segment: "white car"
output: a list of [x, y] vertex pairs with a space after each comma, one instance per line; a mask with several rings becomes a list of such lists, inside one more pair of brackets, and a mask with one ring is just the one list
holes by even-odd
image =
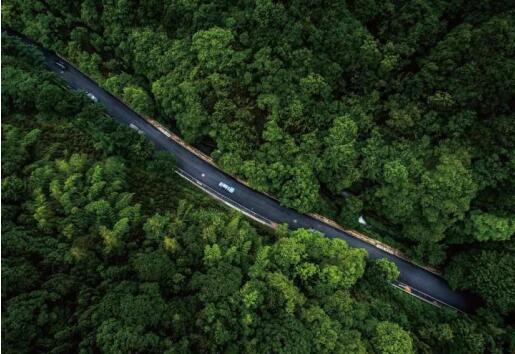
[[98, 98], [96, 96], [89, 92], [87, 92], [87, 97], [91, 99], [94, 102], [98, 102]]
[[234, 193], [235, 189], [235, 188], [230, 186], [223, 182], [219, 182], [219, 187], [220, 187], [226, 190], [230, 193]]

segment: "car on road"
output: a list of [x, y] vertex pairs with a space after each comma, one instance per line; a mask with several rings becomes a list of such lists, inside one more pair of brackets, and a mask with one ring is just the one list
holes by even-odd
[[67, 71], [67, 66], [63, 63], [59, 61], [55, 61], [56, 66], [60, 68], [61, 73], [65, 71], [66, 69]]
[[234, 187], [230, 186], [223, 182], [221, 182], [219, 183], [219, 187], [220, 187], [226, 190], [230, 193], [234, 193], [235, 189]]
[[98, 102], [98, 98], [96, 96], [89, 92], [87, 92], [87, 97], [91, 99], [94, 102]]

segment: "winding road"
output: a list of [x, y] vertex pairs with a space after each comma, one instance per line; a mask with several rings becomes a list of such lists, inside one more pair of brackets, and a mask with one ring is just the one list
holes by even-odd
[[[275, 223], [287, 223], [291, 229], [302, 228], [317, 230], [326, 237], [343, 239], [352, 247], [364, 248], [372, 259], [386, 258], [396, 264], [400, 272], [400, 278], [392, 285], [420, 299], [437, 306], [446, 306], [465, 312], [472, 312], [477, 306], [477, 298], [472, 295], [452, 290], [443, 278], [425, 269], [375, 246], [311, 216], [298, 213], [294, 210], [281, 206], [276, 200], [252, 189], [221, 171], [215, 166], [196, 155], [183, 145], [172, 139], [163, 131], [132, 110], [64, 59], [27, 38], [11, 30], [4, 28], [2, 30], [17, 36], [23, 40], [39, 47], [44, 55], [46, 65], [60, 76], [72, 89], [86, 91], [94, 95], [100, 104], [104, 106], [109, 115], [119, 122], [136, 128], [155, 144], [157, 148], [172, 152], [176, 157], [177, 173], [208, 193], [231, 207], [240, 211], [256, 220], [268, 225]], [[58, 63], [64, 64], [66, 68], [60, 67]]]

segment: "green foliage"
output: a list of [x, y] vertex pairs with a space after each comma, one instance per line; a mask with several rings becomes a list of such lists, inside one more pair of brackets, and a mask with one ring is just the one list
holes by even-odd
[[343, 116], [336, 119], [333, 124], [333, 127], [329, 129], [329, 133], [326, 139], [326, 149], [324, 152], [324, 167], [321, 173], [321, 178], [329, 187], [333, 192], [338, 193], [349, 187], [359, 178], [360, 171], [355, 167], [358, 154], [354, 146], [358, 130], [357, 126], [349, 116]]
[[515, 232], [515, 222], [508, 218], [504, 218], [489, 214], [478, 214], [472, 216], [471, 220], [473, 227], [473, 233], [475, 238], [479, 241], [504, 241], [509, 239]]
[[208, 30], [197, 32], [192, 38], [192, 50], [196, 54], [199, 65], [208, 72], [218, 72], [223, 71], [230, 65], [234, 52], [230, 46], [231, 42], [235, 39], [230, 30], [226, 30], [218, 27], [214, 27]]
[[375, 330], [375, 334], [373, 340], [373, 345], [377, 352], [383, 354], [410, 353], [414, 353], [412, 340], [408, 333], [395, 323], [391, 323], [387, 321], [383, 321], [378, 323]]
[[154, 113], [154, 106], [153, 102], [150, 97], [146, 91], [139, 87], [131, 86], [127, 86], [123, 88], [123, 94], [122, 98], [124, 101], [126, 103], [136, 111], [141, 114], [148, 117], [152, 117]]
[[[481, 3], [414, 1], [404, 3], [368, 1], [282, 4], [269, 1], [226, 3], [222, 4], [183, 2], [137, 4], [128, 0], [97, 5], [88, 0], [74, 6], [17, 0], [5, 7], [4, 21], [70, 57], [76, 64], [144, 115], [151, 115], [179, 131], [186, 141], [212, 147], [212, 155], [226, 171], [244, 177], [257, 189], [274, 194], [284, 205], [304, 212], [319, 211], [331, 216], [342, 212], [339, 220], [349, 227], [356, 225], [353, 215], [359, 207], [377, 218], [416, 260], [437, 265], [448, 260], [442, 250], [452, 243], [470, 241], [470, 236], [478, 240], [505, 240], [508, 236], [506, 226], [471, 219], [474, 212], [505, 217], [513, 211], [513, 117], [512, 92], [515, 27], [512, 6], [506, 1]], [[59, 91], [44, 86], [38, 110], [53, 108], [47, 104]], [[30, 92], [37, 82], [28, 78], [10, 81], [22, 92]], [[455, 228], [472, 223], [482, 229], [456, 237]], [[118, 140], [97, 142], [110, 153], [121, 148]], [[500, 238], [487, 236], [485, 223], [500, 230]], [[350, 204], [340, 196], [343, 190], [350, 190], [357, 200]], [[23, 106], [27, 95], [18, 95], [16, 105]], [[19, 55], [35, 57], [24, 46]], [[3, 76], [20, 75], [7, 67]], [[4, 102], [11, 100], [7, 85]], [[324, 198], [332, 201], [332, 205], [322, 205]]]
[[363, 206], [362, 201], [358, 198], [354, 196], [346, 196], [342, 203], [342, 206], [339, 214], [337, 220], [341, 225], [345, 225], [349, 227], [359, 227], [359, 219]]
[[446, 277], [452, 286], [471, 290], [479, 294], [487, 301], [489, 305], [496, 309], [501, 313], [506, 314], [514, 310], [515, 306], [514, 293], [515, 295], [515, 258], [512, 251], [508, 250], [488, 250], [460, 255], [454, 258], [446, 269]]
[[503, 319], [513, 313], [513, 273], [514, 147], [513, 102], [515, 23], [510, 1], [451, 2], [433, 1], [224, 2], [46, 1], [13, 0], [1, 7], [4, 22], [59, 52], [142, 114], [154, 116], [190, 141], [212, 148], [212, 156], [227, 171], [245, 178], [254, 188], [274, 194], [283, 204], [303, 212], [322, 211], [352, 228], [361, 212], [380, 221], [411, 256], [422, 262], [448, 265], [446, 275], [453, 286], [473, 291], [483, 297], [489, 309], [471, 318], [436, 309], [403, 295], [387, 283], [399, 276], [395, 267], [384, 259], [366, 266], [363, 252], [304, 230], [269, 235], [233, 214], [216, 209], [173, 177], [174, 160], [168, 154], [154, 153], [152, 145], [141, 135], [108, 119], [100, 106], [68, 91], [57, 77], [42, 69], [43, 57], [33, 48], [4, 36], [2, 42], [2, 218], [3, 338], [6, 352], [224, 352], [457, 353], [510, 352], [512, 326]]
[[395, 280], [399, 277], [400, 273], [396, 265], [392, 262], [384, 258], [375, 261], [371, 271], [378, 280], [383, 281], [388, 284]]

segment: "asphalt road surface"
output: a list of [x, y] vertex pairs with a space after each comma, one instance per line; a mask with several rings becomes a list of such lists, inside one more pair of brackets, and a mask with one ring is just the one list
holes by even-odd
[[[45, 49], [41, 48], [44, 54], [47, 66], [65, 80], [71, 88], [88, 92], [94, 95], [98, 101], [114, 119], [123, 124], [135, 126], [160, 149], [167, 150], [175, 155], [178, 171], [182, 176], [232, 207], [237, 209], [265, 223], [287, 223], [291, 229], [302, 228], [317, 230], [326, 237], [343, 239], [352, 247], [364, 248], [372, 259], [386, 258], [395, 263], [400, 271], [400, 277], [393, 285], [422, 300], [437, 306], [446, 306], [465, 312], [472, 312], [477, 306], [477, 298], [469, 294], [453, 291], [441, 277], [344, 232], [309, 216], [301, 214], [291, 209], [282, 206], [275, 200], [246, 186], [189, 151], [179, 144], [168, 137], [112, 95], [101, 88], [92, 80], [74, 67], [64, 59]], [[55, 63], [63, 63], [66, 67], [65, 71]], [[6, 29], [11, 34], [17, 34]], [[26, 42], [31, 40], [23, 38]]]

